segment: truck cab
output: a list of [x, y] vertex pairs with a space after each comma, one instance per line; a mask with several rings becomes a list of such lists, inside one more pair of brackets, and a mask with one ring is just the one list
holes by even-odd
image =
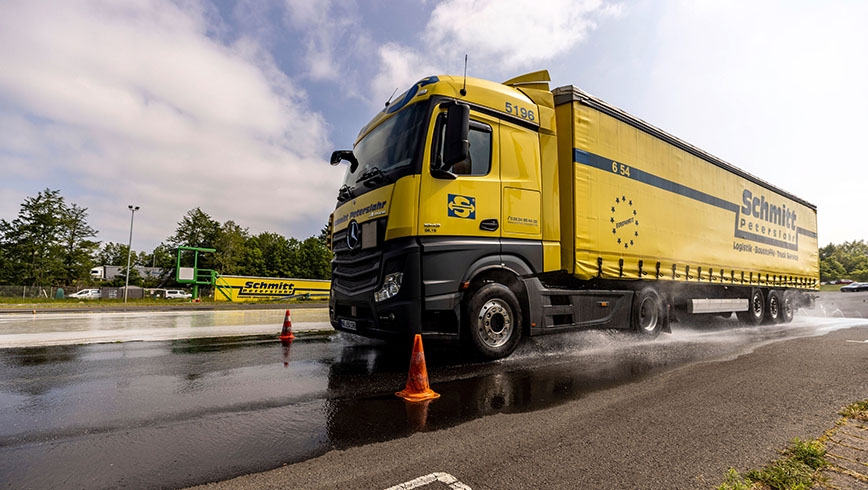
[[[429, 338], [458, 340], [462, 334], [462, 301], [467, 301], [468, 293], [496, 283], [499, 299], [486, 306], [478, 349], [500, 351], [514, 349], [525, 326], [521, 313], [529, 303], [520, 276], [543, 272], [547, 261], [554, 270], [560, 267], [555, 168], [549, 168], [544, 180], [541, 152], [548, 151], [556, 162], [551, 94], [533, 84], [545, 84], [546, 72], [528, 78], [528, 90], [548, 95], [549, 107], [540, 107], [532, 98], [506, 85], [481, 80], [439, 76], [420, 80], [362, 129], [353, 149], [334, 152], [332, 163], [349, 162], [332, 221], [334, 254], [330, 311], [333, 328], [372, 337], [396, 339], [420, 333]], [[541, 130], [546, 134], [548, 147], [541, 148]], [[551, 223], [547, 228], [545, 210]]]

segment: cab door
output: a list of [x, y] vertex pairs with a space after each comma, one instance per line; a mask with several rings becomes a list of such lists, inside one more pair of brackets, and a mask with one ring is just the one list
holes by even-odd
[[467, 239], [478, 243], [490, 241], [493, 245], [499, 243], [501, 231], [501, 192], [499, 142], [496, 119], [471, 111], [470, 117], [469, 146], [469, 157], [447, 169], [442, 168], [441, 158], [446, 115], [446, 111], [435, 111], [431, 127], [433, 131], [429, 136], [428, 157], [424, 165], [420, 193], [418, 235], [423, 238], [452, 237], [456, 240]]
[[496, 119], [470, 111], [469, 158], [447, 169], [441, 167], [446, 117], [446, 110], [434, 112], [421, 177], [419, 204], [419, 217], [417, 234], [421, 247], [421, 269], [423, 280], [423, 293], [426, 311], [453, 310], [458, 307], [460, 300], [460, 284], [467, 279], [472, 265], [487, 260], [500, 263], [501, 212], [502, 196], [500, 177], [499, 139]]
[[541, 159], [538, 133], [527, 128], [519, 126], [507, 121], [501, 121], [499, 134], [501, 143], [500, 173], [503, 194], [502, 211], [502, 236], [504, 247], [506, 240], [516, 246], [538, 247], [542, 239], [541, 213], [542, 209], [541, 182]]

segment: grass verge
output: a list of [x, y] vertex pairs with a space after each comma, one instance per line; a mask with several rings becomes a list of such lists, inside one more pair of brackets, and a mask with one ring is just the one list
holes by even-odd
[[796, 438], [791, 441], [789, 447], [781, 452], [781, 457], [759, 470], [751, 470], [742, 474], [733, 468], [729, 469], [723, 483], [715, 490], [805, 490], [821, 488], [841, 488], [837, 486], [828, 486], [824, 470], [847, 475], [863, 483], [861, 474], [854, 475], [852, 471], [841, 467], [833, 460], [838, 457], [827, 452], [827, 442], [837, 443], [836, 430], [852, 421], [864, 422], [868, 421], [868, 400], [852, 403], [838, 412], [843, 418], [836, 423], [836, 428], [830, 430], [819, 439], [804, 441]]

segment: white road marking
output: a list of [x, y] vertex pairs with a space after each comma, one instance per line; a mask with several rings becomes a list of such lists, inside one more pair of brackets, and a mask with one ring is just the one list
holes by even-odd
[[847, 342], [854, 343], [868, 343], [868, 340], [861, 341], [855, 340], [847, 340]]
[[409, 490], [425, 486], [435, 482], [439, 482], [448, 485], [451, 490], [472, 490], [470, 487], [460, 482], [453, 476], [447, 473], [441, 472], [435, 472], [398, 485], [387, 488], [386, 490]]

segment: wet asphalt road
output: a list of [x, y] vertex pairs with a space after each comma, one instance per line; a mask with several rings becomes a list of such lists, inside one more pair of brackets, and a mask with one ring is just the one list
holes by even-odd
[[472, 488], [575, 488], [578, 481], [597, 482], [591, 488], [709, 488], [718, 484], [727, 465], [751, 464], [756, 457], [768, 459], [793, 436], [817, 437], [841, 405], [867, 396], [868, 344], [845, 341], [868, 339], [868, 322], [839, 317], [860, 315], [867, 295], [833, 295], [815, 313], [827, 318], [798, 317], [790, 327], [741, 328], [733, 321], [718, 320], [700, 329], [676, 324], [674, 333], [650, 343], [603, 331], [531, 338], [510, 359], [490, 364], [467, 364], [446, 351], [425, 345], [432, 387], [443, 396], [425, 405], [410, 405], [393, 396], [406, 380], [407, 353], [394, 352], [381, 344], [335, 334], [308, 336], [286, 348], [268, 336], [0, 349], [0, 485], [4, 488], [178, 488], [293, 464], [273, 472], [224, 483], [221, 488], [385, 488], [437, 471], [448, 472]]

